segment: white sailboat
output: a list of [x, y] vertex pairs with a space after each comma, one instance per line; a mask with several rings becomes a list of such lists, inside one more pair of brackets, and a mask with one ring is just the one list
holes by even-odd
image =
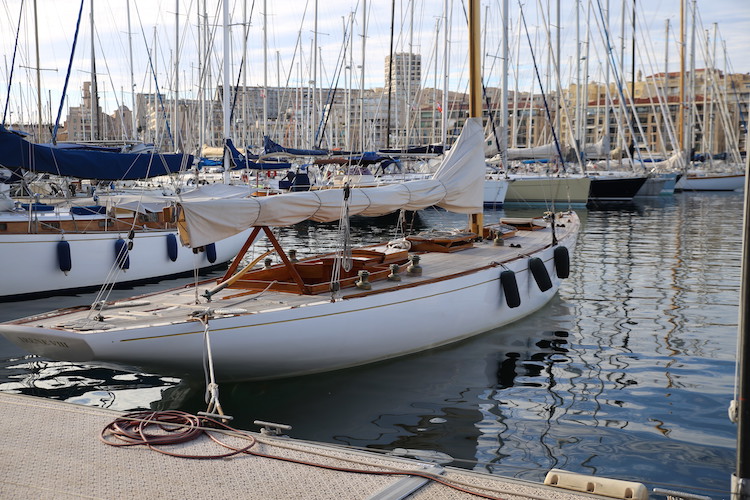
[[[225, 266], [241, 247], [250, 231], [193, 249], [180, 245], [177, 228], [173, 220], [177, 197], [159, 196], [155, 193], [138, 195], [101, 196], [96, 203], [90, 198], [75, 199], [76, 205], [61, 199], [58, 204], [16, 204], [10, 196], [8, 184], [0, 184], [0, 253], [3, 269], [0, 284], [0, 301], [18, 300], [31, 296], [50, 295], [97, 288], [106, 283], [119, 285], [147, 281]], [[213, 184], [202, 191], [203, 196], [240, 196], [249, 194], [249, 188]], [[196, 194], [183, 194], [188, 198]]]
[[[274, 250], [262, 253], [239, 272], [240, 254], [222, 279], [127, 300], [51, 312], [2, 324], [0, 334], [33, 353], [55, 359], [92, 362], [180, 376], [210, 375], [211, 380], [251, 380], [287, 377], [341, 369], [413, 353], [464, 339], [519, 319], [538, 310], [552, 298], [569, 271], [569, 256], [574, 250], [580, 223], [575, 212], [548, 214], [546, 218], [509, 220], [483, 226], [481, 209], [485, 166], [482, 128], [477, 36], [470, 49], [472, 102], [469, 121], [433, 178], [374, 188], [347, 188], [225, 200], [184, 200], [179, 204], [181, 241], [192, 248], [254, 228], [242, 252], [248, 251], [262, 231], [270, 241]], [[470, 215], [468, 231], [420, 234], [372, 246], [298, 260], [285, 254], [269, 227], [293, 224], [303, 220], [329, 221], [352, 215], [378, 216], [398, 210], [417, 210], [432, 206]], [[282, 263], [258, 269], [253, 266], [273, 251]], [[478, 8], [474, 4], [469, 28], [478, 29]]]
[[[192, 163], [194, 157], [184, 154], [161, 154], [138, 148], [122, 151], [97, 145], [41, 144], [28, 141], [25, 134], [8, 130], [3, 123], [0, 127], [0, 164], [7, 168], [8, 175], [0, 179], [0, 261], [2, 265], [0, 284], [0, 301], [19, 300], [34, 295], [50, 295], [115, 284], [133, 283], [194, 272], [224, 265], [236, 254], [245, 239], [240, 235], [200, 249], [180, 248], [174, 216], [174, 198], [160, 196], [161, 190], [145, 192], [126, 200], [100, 194], [96, 182], [137, 181], [186, 170]], [[98, 110], [92, 41], [92, 81], [91, 128], [92, 138], [97, 138]], [[54, 188], [52, 196], [25, 196], [38, 189], [40, 184]], [[89, 182], [90, 196], [83, 197], [85, 182]], [[39, 140], [41, 136], [41, 105], [38, 104], [40, 119]], [[79, 23], [83, 12], [82, 3], [78, 15]], [[92, 31], [94, 19], [92, 2], [91, 7]], [[52, 138], [56, 143], [56, 124]], [[23, 197], [14, 195], [15, 191], [23, 193]], [[37, 43], [37, 67], [39, 59]]]
[[734, 191], [743, 189], [745, 182], [745, 174], [728, 172], [727, 173], [688, 171], [676, 183], [675, 190], [682, 191]]

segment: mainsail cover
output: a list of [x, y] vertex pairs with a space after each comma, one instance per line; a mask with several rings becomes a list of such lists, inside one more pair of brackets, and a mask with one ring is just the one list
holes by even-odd
[[[378, 216], [391, 213], [400, 209], [417, 210], [437, 206], [456, 213], [476, 213], [482, 211], [484, 174], [485, 170], [482, 127], [479, 119], [469, 119], [456, 143], [450, 150], [432, 178], [369, 188], [351, 188], [348, 202], [348, 215]], [[234, 199], [200, 199], [197, 191], [194, 199], [184, 199], [180, 202], [181, 210], [179, 226], [182, 243], [191, 247], [200, 247], [239, 233], [253, 226], [286, 226], [309, 220], [320, 222], [330, 222], [341, 218], [345, 204], [344, 189], [326, 189], [269, 196]]]
[[108, 180], [138, 180], [178, 172], [192, 165], [193, 159], [191, 155], [177, 154], [123, 153], [63, 148], [46, 145], [30, 143], [18, 135], [0, 126], [0, 164], [10, 169], [22, 168], [33, 172], [46, 173], [85, 179]]
[[145, 191], [138, 193], [116, 194], [103, 193], [99, 194], [99, 203], [108, 207], [129, 210], [143, 214], [160, 212], [182, 200], [202, 200], [222, 198], [240, 198], [249, 196], [258, 189], [247, 185], [229, 185], [221, 183], [203, 185], [201, 188], [174, 195], [167, 195], [161, 194], [156, 191]]
[[328, 150], [312, 149], [302, 149], [285, 147], [273, 141], [267, 134], [264, 138], [264, 154], [278, 154], [282, 153], [294, 156], [320, 156], [329, 154]]

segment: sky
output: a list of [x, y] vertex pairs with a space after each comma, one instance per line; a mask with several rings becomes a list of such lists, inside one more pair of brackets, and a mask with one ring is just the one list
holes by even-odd
[[[308, 85], [313, 79], [319, 87], [375, 88], [384, 86], [384, 60], [389, 51], [421, 53], [423, 86], [443, 88], [446, 73], [449, 89], [466, 91], [466, 25], [463, 0], [298, 0], [276, 1], [230, 0], [230, 79], [233, 84]], [[169, 98], [177, 91], [181, 97], [195, 98], [201, 88], [209, 94], [222, 82], [223, 52], [222, 3], [217, 0], [94, 0], [94, 48], [97, 79], [103, 111], [110, 113], [120, 104], [132, 108], [131, 87], [137, 92], [160, 92]], [[605, 61], [611, 61], [611, 77], [630, 79], [633, 41], [631, 22], [633, 0], [626, 0], [624, 33], [622, 23], [623, 3], [613, 0], [560, 0], [560, 85], [565, 88], [587, 70], [590, 80], [604, 81]], [[62, 121], [69, 106], [80, 105], [83, 81], [92, 80], [91, 0], [84, 0], [77, 46], [70, 64], [71, 52], [80, 5], [78, 0], [36, 0], [43, 118], [54, 121], [59, 109], [69, 63], [71, 70], [63, 102]], [[5, 122], [37, 120], [36, 48], [33, 1], [3, 0], [0, 6], [0, 42], [4, 59], [0, 68]], [[554, 87], [554, 59], [547, 47], [556, 43], [555, 0], [508, 1], [509, 90], [539, 91], [539, 79], [546, 88]], [[715, 67], [737, 73], [750, 73], [750, 7], [745, 0], [696, 0], [696, 68], [702, 68], [713, 58]], [[680, 13], [679, 0], [636, 0], [636, 71], [646, 75], [679, 68], [678, 52]], [[481, 0], [485, 86], [500, 86], [502, 71], [502, 0]], [[670, 23], [669, 54], [665, 49], [667, 19]], [[209, 27], [199, 39], [198, 22]], [[198, 66], [211, 68], [201, 80]], [[132, 87], [129, 54], [132, 45], [133, 83]], [[10, 96], [8, 90], [11, 67], [13, 72]], [[247, 62], [239, 72], [244, 52]], [[443, 11], [446, 4], [449, 12], [446, 20]], [[393, 14], [394, 37], [390, 35]], [[16, 29], [18, 42], [14, 61]], [[588, 62], [578, 67], [575, 60]], [[603, 28], [609, 18], [609, 31]]]

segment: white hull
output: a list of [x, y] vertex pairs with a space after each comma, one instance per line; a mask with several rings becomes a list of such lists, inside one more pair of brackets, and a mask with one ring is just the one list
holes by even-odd
[[[168, 254], [167, 242], [168, 235], [178, 236], [176, 230], [153, 230], [135, 232], [132, 248], [129, 252], [129, 269], [123, 270], [116, 267], [116, 242], [119, 238], [127, 241], [128, 233], [106, 232], [68, 233], [63, 235], [47, 234], [10, 234], [0, 235], [0, 260], [3, 264], [3, 271], [0, 283], [0, 299], [8, 300], [24, 294], [48, 294], [62, 291], [98, 287], [110, 276], [116, 274], [116, 283], [133, 282], [187, 273], [197, 269], [209, 268], [225, 263], [234, 257], [244, 242], [248, 232], [217, 242], [215, 258], [212, 263], [207, 252], [193, 253], [192, 249], [176, 244], [177, 257], [173, 262]], [[71, 269], [65, 273], [61, 270], [57, 250], [58, 243], [63, 240], [69, 243]]]
[[588, 203], [591, 179], [583, 176], [561, 176], [563, 177], [511, 175], [508, 181], [509, 185], [505, 199], [506, 203], [547, 204], [553, 203], [583, 207]]
[[657, 177], [653, 176], [649, 176], [646, 181], [636, 194], [636, 196], [641, 197], [646, 197], [659, 196], [664, 193], [666, 183], [668, 182], [668, 178]]
[[[424, 274], [418, 277], [406, 277], [398, 284], [385, 281], [373, 283], [373, 292], [358, 293], [331, 303], [329, 294], [301, 295], [273, 293], [237, 294], [237, 290], [224, 290], [211, 303], [195, 305], [193, 291], [183, 289], [140, 298], [141, 302], [124, 303], [103, 312], [105, 321], [88, 323], [85, 329], [79, 329], [86, 313], [65, 311], [0, 325], [0, 333], [19, 346], [45, 357], [74, 361], [92, 361], [180, 376], [195, 376], [203, 373], [204, 345], [203, 324], [190, 313], [211, 307], [216, 311], [209, 321], [211, 351], [218, 380], [270, 379], [336, 370], [409, 354], [460, 340], [515, 321], [539, 309], [554, 296], [561, 282], [556, 273], [550, 232], [548, 228], [538, 231], [520, 231], [528, 234], [509, 241], [522, 243], [523, 250], [482, 242], [469, 249], [450, 254], [423, 253]], [[506, 269], [515, 271], [521, 305], [512, 309], [507, 305], [499, 275]], [[558, 230], [559, 243], [573, 253], [580, 221], [572, 213]], [[529, 271], [529, 257], [541, 257], [553, 286], [543, 293]], [[467, 259], [484, 264], [467, 270], [446, 270], [446, 262]]]
[[500, 207], [504, 204], [508, 188], [508, 181], [502, 178], [497, 178], [489, 177], [484, 181], [483, 192], [483, 202], [484, 206], [496, 207]]
[[736, 174], [732, 175], [726, 174], [718, 174], [716, 175], [685, 175], [676, 183], [675, 190], [690, 191], [733, 191], [741, 189], [744, 187], [745, 178], [744, 174]]

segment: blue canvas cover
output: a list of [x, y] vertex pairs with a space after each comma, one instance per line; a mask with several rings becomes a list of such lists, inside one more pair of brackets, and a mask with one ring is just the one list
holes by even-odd
[[193, 161], [192, 155], [180, 154], [122, 153], [84, 149], [62, 148], [54, 146], [30, 143], [19, 135], [0, 126], [0, 165], [16, 170], [20, 168], [39, 173], [47, 173], [84, 179], [109, 180], [138, 180], [177, 172], [191, 166]]
[[229, 152], [232, 163], [232, 170], [240, 170], [244, 169], [259, 170], [284, 170], [290, 168], [291, 164], [287, 162], [265, 161], [252, 161], [246, 158], [234, 145], [232, 139], [226, 139], [225, 146]]
[[266, 154], [279, 153], [285, 153], [298, 156], [316, 156], [325, 155], [329, 153], [327, 150], [320, 150], [316, 149], [312, 150], [290, 148], [284, 147], [274, 141], [268, 136], [264, 136], [264, 151]]

